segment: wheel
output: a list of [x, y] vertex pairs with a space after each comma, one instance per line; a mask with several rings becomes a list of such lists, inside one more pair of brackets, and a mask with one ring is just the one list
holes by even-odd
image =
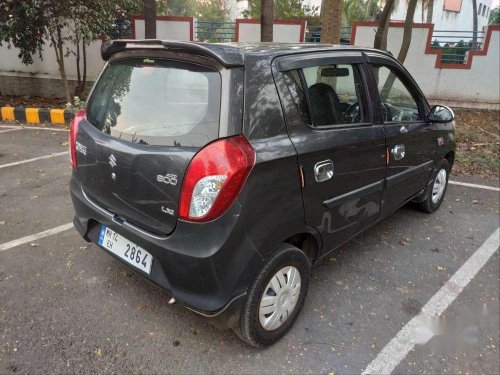
[[438, 210], [444, 199], [446, 192], [448, 184], [449, 173], [451, 168], [449, 162], [445, 159], [443, 159], [440, 164], [437, 170], [437, 173], [432, 183], [428, 185], [425, 194], [425, 200], [419, 204], [419, 208], [425, 212], [432, 213]]
[[240, 338], [248, 344], [255, 347], [263, 347], [273, 344], [288, 332], [297, 318], [303, 306], [307, 294], [310, 272], [310, 264], [306, 255], [299, 249], [289, 244], [283, 243], [264, 266], [251, 285], [242, 309], [239, 328], [236, 332]]

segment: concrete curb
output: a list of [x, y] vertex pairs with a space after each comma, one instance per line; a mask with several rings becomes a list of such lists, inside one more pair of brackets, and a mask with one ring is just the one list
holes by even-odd
[[47, 123], [55, 125], [69, 124], [74, 116], [74, 112], [70, 110], [60, 109], [37, 108], [21, 107], [0, 107], [0, 121], [16, 121], [31, 124], [40, 124]]

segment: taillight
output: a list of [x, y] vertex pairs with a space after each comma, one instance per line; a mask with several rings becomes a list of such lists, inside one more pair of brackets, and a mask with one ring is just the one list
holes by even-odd
[[179, 217], [184, 220], [200, 222], [205, 222], [218, 218], [231, 206], [241, 189], [255, 163], [255, 151], [246, 139], [241, 135], [216, 141], [208, 145], [197, 153], [192, 160], [186, 172], [182, 185], [179, 208]]
[[74, 118], [71, 123], [69, 137], [69, 145], [71, 157], [71, 163], [74, 170], [78, 169], [77, 168], [76, 149], [76, 138], [79, 124], [82, 119], [86, 118], [86, 114], [83, 108], [76, 113]]

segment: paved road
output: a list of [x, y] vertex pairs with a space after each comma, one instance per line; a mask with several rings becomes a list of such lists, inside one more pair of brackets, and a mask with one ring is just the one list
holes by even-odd
[[[410, 207], [405, 207], [337, 251], [315, 270], [304, 310], [292, 331], [276, 345], [263, 350], [252, 349], [243, 344], [229, 331], [220, 331], [180, 305], [168, 306], [166, 294], [93, 245], [86, 244], [73, 229], [0, 251], [0, 373], [147, 373], [162, 372], [185, 373], [360, 373], [488, 238], [499, 226], [499, 192], [460, 186], [450, 186], [446, 200], [438, 213], [426, 215]], [[0, 245], [72, 221], [72, 210], [68, 190], [70, 170], [68, 154], [3, 168], [6, 164], [67, 151], [67, 133], [48, 130], [20, 130], [0, 134]], [[395, 367], [395, 373], [464, 372], [499, 373], [499, 256], [497, 251], [437, 322], [442, 332], [423, 345], [418, 345]]]

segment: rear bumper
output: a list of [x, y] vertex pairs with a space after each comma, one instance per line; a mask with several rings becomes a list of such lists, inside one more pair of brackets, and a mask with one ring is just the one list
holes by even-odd
[[148, 233], [122, 220], [89, 199], [84, 193], [78, 181], [72, 176], [70, 188], [75, 211], [74, 226], [83, 238], [97, 245], [100, 227], [103, 224], [147, 250], [154, 258], [150, 276], [135, 267], [134, 271], [163, 288], [175, 299], [190, 309], [210, 319], [213, 324], [222, 328], [234, 327], [238, 324], [241, 307], [250, 282], [263, 264], [262, 258], [246, 235], [245, 226], [239, 214], [240, 208], [237, 201], [221, 218], [209, 223], [192, 223], [179, 221], [175, 230], [169, 236], [159, 236]]

